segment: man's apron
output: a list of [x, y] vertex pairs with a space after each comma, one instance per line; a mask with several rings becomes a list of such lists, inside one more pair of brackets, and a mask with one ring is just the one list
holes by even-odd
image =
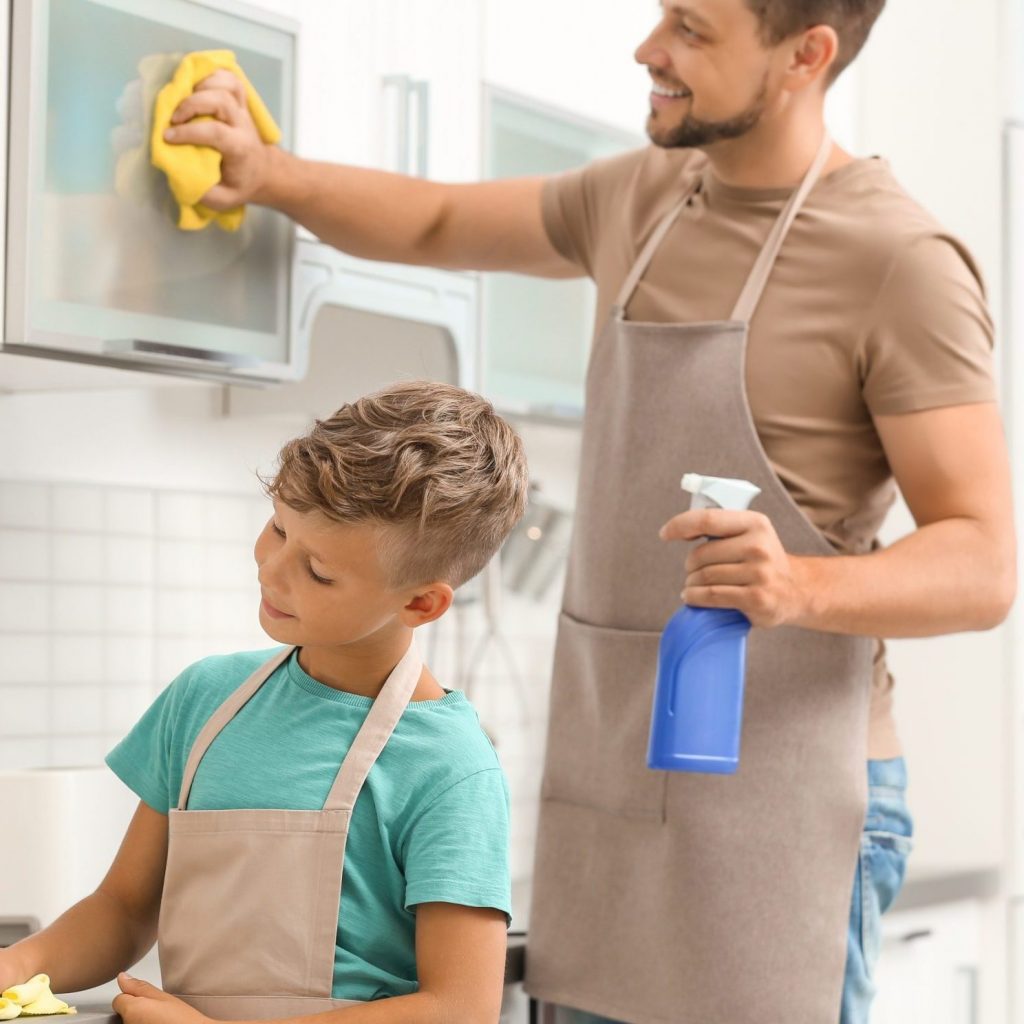
[[821, 172], [831, 147], [827, 138], [810, 170], [775, 223], [729, 321], [686, 324], [628, 322], [624, 310], [658, 246], [687, 200], [686, 196], [660, 223], [634, 265], [594, 348], [589, 367], [575, 528], [556, 651], [528, 948], [527, 990], [545, 1003], [564, 1004], [635, 1024], [835, 1024], [839, 1015], [851, 894], [866, 800], [866, 738], [873, 641], [789, 627], [751, 631], [740, 765], [734, 777], [650, 771], [646, 755], [660, 632], [678, 606], [686, 547], [659, 541], [659, 527], [685, 508], [679, 482], [684, 471], [748, 479], [764, 491], [752, 507], [768, 515], [788, 553], [827, 557], [835, 551], [792, 500], [770, 465], [755, 429], [746, 396], [744, 364], [748, 326], [789, 228]]
[[169, 848], [159, 925], [159, 954], [164, 988], [216, 1020], [266, 1019], [317, 1013], [357, 1003], [332, 997], [345, 849], [352, 810], [366, 778], [408, 704], [421, 673], [422, 663], [414, 643], [388, 678], [345, 757], [322, 810], [186, 810], [188, 799], [198, 764], [217, 735], [295, 649], [289, 646], [274, 655], [219, 707], [197, 737], [188, 759], [177, 806], [169, 815]]

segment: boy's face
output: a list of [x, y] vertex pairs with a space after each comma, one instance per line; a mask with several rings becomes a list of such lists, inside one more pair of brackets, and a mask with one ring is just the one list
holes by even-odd
[[256, 540], [254, 552], [262, 594], [259, 617], [262, 628], [276, 641], [306, 647], [337, 646], [355, 643], [390, 625], [415, 626], [436, 616], [424, 613], [417, 590], [391, 590], [378, 555], [378, 528], [370, 524], [341, 524], [317, 512], [301, 513], [275, 499], [274, 513]]

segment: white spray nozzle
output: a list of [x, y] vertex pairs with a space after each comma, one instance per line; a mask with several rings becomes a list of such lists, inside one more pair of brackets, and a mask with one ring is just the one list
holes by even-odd
[[715, 507], [734, 510], [746, 510], [755, 497], [761, 493], [761, 489], [746, 480], [711, 477], [689, 472], [682, 477], [682, 488], [694, 496], [691, 504], [693, 508]]

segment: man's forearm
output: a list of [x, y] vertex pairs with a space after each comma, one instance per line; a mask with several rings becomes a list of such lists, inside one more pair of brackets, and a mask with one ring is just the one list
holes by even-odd
[[918, 637], [992, 628], [1005, 619], [1015, 594], [1015, 552], [1012, 539], [989, 536], [974, 519], [949, 519], [924, 526], [885, 549], [868, 555], [827, 557], [794, 557], [793, 562], [805, 600], [803, 611], [791, 624], [828, 632], [885, 637]]
[[446, 265], [446, 258], [436, 238], [445, 213], [446, 185], [378, 170], [306, 160], [274, 147], [267, 147], [268, 170], [264, 184], [253, 200], [284, 213], [330, 245], [361, 258], [416, 264]]

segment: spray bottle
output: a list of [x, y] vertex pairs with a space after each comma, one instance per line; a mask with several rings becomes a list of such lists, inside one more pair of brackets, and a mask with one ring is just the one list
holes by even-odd
[[[684, 606], [668, 621], [661, 638], [648, 756], [648, 768], [718, 774], [734, 774], [738, 767], [745, 676], [746, 640], [752, 624], [739, 610]], [[745, 510], [761, 489], [746, 481], [685, 474], [681, 487], [692, 494], [691, 508], [716, 508]]]

